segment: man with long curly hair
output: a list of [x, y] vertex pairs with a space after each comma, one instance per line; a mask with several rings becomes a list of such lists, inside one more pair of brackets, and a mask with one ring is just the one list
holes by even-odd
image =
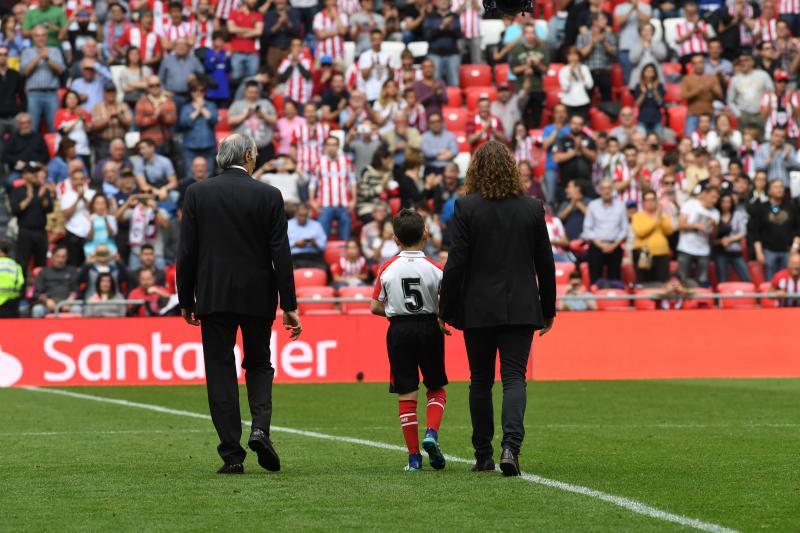
[[494, 429], [492, 398], [496, 359], [499, 349], [503, 396], [502, 421], [503, 434], [500, 467], [506, 477], [521, 474], [518, 457], [524, 436], [524, 416], [526, 404], [526, 369], [535, 330], [540, 330], [540, 337], [552, 328], [555, 315], [556, 286], [554, 261], [546, 227], [544, 206], [541, 201], [526, 196], [514, 158], [506, 146], [496, 141], [489, 141], [476, 151], [466, 175], [466, 195], [456, 200], [452, 228], [452, 243], [443, 276], [440, 303], [440, 317], [446, 322], [463, 331], [471, 374], [469, 403], [473, 428], [472, 440], [477, 461], [472, 471], [491, 471], [495, 469], [492, 444]]

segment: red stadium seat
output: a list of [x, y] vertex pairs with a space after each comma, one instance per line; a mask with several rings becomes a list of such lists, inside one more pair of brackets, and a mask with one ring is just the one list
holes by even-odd
[[307, 287], [324, 286], [327, 282], [327, 274], [324, 269], [314, 268], [298, 268], [300, 269], [295, 269], [294, 274], [295, 283], [296, 287]]
[[462, 91], [460, 87], [447, 87], [446, 93], [448, 100], [448, 107], [461, 107], [463, 104], [463, 95]]
[[560, 70], [564, 65], [559, 63], [551, 63], [548, 68], [543, 81], [544, 90], [545, 92], [556, 91], [560, 91], [560, 84], [558, 78], [558, 74]]
[[610, 131], [614, 127], [612, 121], [608, 115], [602, 111], [592, 106], [589, 111], [591, 128], [595, 131]]
[[622, 68], [619, 63], [614, 63], [611, 68], [611, 72], [612, 88], [621, 88], [625, 86], [623, 75]]
[[329, 265], [337, 263], [344, 253], [346, 241], [332, 240], [328, 241], [324, 255], [325, 262]]
[[44, 136], [45, 142], [47, 146], [50, 158], [52, 159], [56, 156], [59, 139], [59, 133], [46, 133]]
[[[298, 299], [311, 299], [316, 300], [326, 298], [332, 298], [336, 295], [333, 288], [325, 286], [306, 286], [304, 287], [298, 287], [296, 291]], [[317, 303], [298, 303], [298, 308], [301, 314], [307, 314], [311, 311], [330, 311], [335, 310], [335, 304], [331, 302], [321, 302]]]
[[497, 89], [493, 86], [482, 86], [478, 87], [471, 87], [465, 90], [467, 109], [474, 112], [477, 108], [478, 101], [483, 98], [487, 98], [492, 102], [496, 100], [497, 96]]
[[[735, 294], [754, 293], [758, 292], [754, 284], [745, 282], [728, 282], [717, 285], [717, 292], [720, 294]], [[756, 297], [752, 298], [736, 299], [720, 299], [721, 308], [752, 308], [758, 306]]]
[[761, 286], [765, 282], [772, 281], [765, 279], [764, 267], [758, 261], [754, 260], [747, 263], [747, 264], [752, 283], [757, 286]]
[[567, 262], [557, 262], [555, 265], [556, 283], [559, 284], [568, 283], [570, 276], [575, 269], [575, 264]]
[[[634, 307], [638, 310], [656, 310], [656, 300], [648, 299], [635, 299], [634, 302]], [[647, 289], [637, 289], [634, 294], [639, 295], [654, 294], [659, 292], [659, 289], [649, 288]]]
[[220, 108], [218, 111], [218, 120], [215, 126], [215, 132], [228, 132], [233, 131], [228, 122], [228, 108]]
[[460, 132], [453, 132], [456, 138], [458, 145], [459, 152], [464, 152], [468, 153], [471, 152], [471, 147], [467, 139], [467, 134], [462, 131]]
[[279, 116], [282, 116], [283, 114], [284, 95], [281, 93], [276, 93], [271, 99], [272, 102]]
[[442, 108], [442, 113], [444, 118], [445, 128], [449, 131], [466, 131], [469, 120], [470, 112], [466, 109], [462, 107], [453, 107], [450, 106]]
[[468, 64], [460, 66], [460, 84], [462, 88], [466, 88], [480, 86], [488, 86], [492, 84], [492, 75], [491, 66], [484, 64]]
[[356, 298], [364, 301], [362, 302], [352, 302], [340, 304], [342, 311], [351, 315], [353, 311], [359, 309], [365, 309], [369, 310], [373, 291], [372, 287], [364, 286], [354, 286], [352, 287], [342, 287], [339, 291], [339, 296], [342, 298]]
[[715, 301], [713, 297], [713, 290], [709, 288], [696, 288], [692, 290], [695, 296], [708, 295], [708, 298], [697, 298], [685, 300], [682, 309], [711, 309], [716, 307]]
[[[772, 298], [761, 298], [760, 301], [762, 307], [767, 308], [774, 308], [779, 307], [779, 300]], [[759, 286], [759, 292], [763, 294], [768, 294], [774, 291], [770, 282], [762, 282]]]
[[579, 267], [583, 281], [584, 287], [589, 288], [590, 286], [590, 280], [589, 267], [587, 262], [583, 262], [579, 264]]
[[664, 102], [668, 104], [673, 103], [685, 104], [685, 102], [681, 96], [681, 87], [679, 83], [667, 83], [665, 86]]
[[687, 112], [687, 107], [683, 105], [679, 105], [667, 108], [669, 117], [668, 122], [669, 126], [675, 133], [677, 137], [682, 138], [684, 135], [685, 124]]
[[217, 149], [218, 148], [222, 140], [223, 140], [231, 133], [228, 131], [215, 131], [215, 136], [217, 145]]
[[497, 86], [504, 84], [508, 82], [509, 67], [509, 63], [504, 63], [500, 64], [496, 64], [494, 67], [494, 72], [495, 82]]
[[672, 77], [678, 78], [682, 76], [682, 67], [680, 63], [662, 63], [661, 66], [664, 77], [668, 79]]
[[635, 99], [632, 92], [626, 87], [623, 87], [616, 90], [619, 99], [622, 106], [628, 106], [633, 107], [638, 117], [638, 108], [634, 107], [635, 106]]
[[[598, 310], [626, 310], [630, 309], [630, 300], [624, 299], [626, 300], [597, 300], [597, 306]], [[599, 296], [623, 296], [627, 294], [626, 291], [618, 289], [593, 289], [592, 293]]]

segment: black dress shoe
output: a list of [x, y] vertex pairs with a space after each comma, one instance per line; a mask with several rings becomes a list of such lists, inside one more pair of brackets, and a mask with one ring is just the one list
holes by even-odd
[[225, 464], [217, 470], [217, 474], [243, 474], [244, 472], [243, 464], [239, 463], [234, 464]]
[[519, 476], [521, 472], [517, 455], [508, 448], [504, 448], [500, 460], [500, 468], [504, 476]]
[[248, 447], [256, 453], [258, 457], [258, 461], [259, 465], [269, 471], [276, 472], [280, 470], [280, 459], [266, 433], [262, 430], [257, 428], [253, 428], [248, 443]]
[[491, 472], [495, 471], [495, 464], [491, 456], [486, 458], [480, 458], [476, 459], [476, 462], [470, 471], [474, 472]]

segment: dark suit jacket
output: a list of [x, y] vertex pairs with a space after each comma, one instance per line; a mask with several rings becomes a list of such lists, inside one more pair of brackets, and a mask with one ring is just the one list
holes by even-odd
[[452, 228], [452, 243], [441, 286], [440, 315], [445, 321], [460, 329], [513, 325], [531, 325], [539, 329], [544, 325], [544, 319], [554, 317], [556, 293], [555, 267], [545, 221], [542, 201], [527, 197], [513, 197], [500, 200], [488, 200], [475, 193], [456, 200]]
[[232, 168], [215, 177], [191, 185], [186, 191], [178, 250], [176, 280], [181, 308], [190, 308], [196, 301], [195, 314], [201, 316], [216, 312], [228, 312], [274, 319], [279, 295], [282, 310], [293, 310], [297, 307], [284, 201], [278, 189], [255, 180], [243, 170]]

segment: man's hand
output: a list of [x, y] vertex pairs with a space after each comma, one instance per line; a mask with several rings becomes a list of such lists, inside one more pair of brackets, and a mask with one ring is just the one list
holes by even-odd
[[200, 320], [195, 316], [194, 308], [181, 308], [181, 314], [184, 319], [189, 325], [196, 326], [200, 326]]
[[543, 328], [539, 330], [539, 337], [543, 336], [551, 330], [553, 326], [554, 322], [554, 317], [544, 318], [544, 326]]
[[438, 319], [438, 324], [441, 332], [446, 336], [451, 336], [452, 332], [448, 329], [446, 324], [445, 323], [442, 319]]
[[300, 322], [299, 316], [296, 310], [294, 311], [284, 311], [283, 316], [283, 321], [284, 329], [291, 332], [290, 334], [290, 338], [292, 341], [297, 340], [302, 332], [302, 326]]

